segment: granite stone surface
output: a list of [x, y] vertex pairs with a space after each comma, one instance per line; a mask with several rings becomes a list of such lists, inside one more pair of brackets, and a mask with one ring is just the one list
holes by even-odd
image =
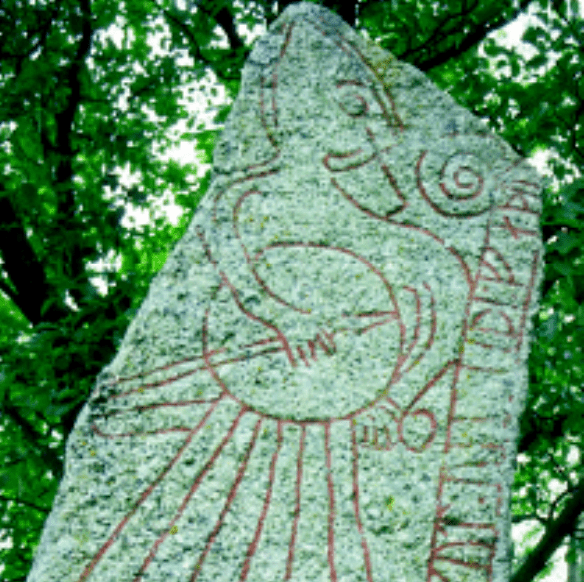
[[397, 61], [322, 6], [301, 2], [289, 7], [256, 43], [244, 67], [240, 91], [215, 150], [212, 182], [186, 233], [156, 277], [114, 360], [104, 369], [67, 442], [65, 473], [27, 582], [507, 582], [509, 578], [509, 504], [519, 418], [526, 397], [529, 330], [541, 276], [540, 189], [537, 174], [507, 145], [415, 68]]

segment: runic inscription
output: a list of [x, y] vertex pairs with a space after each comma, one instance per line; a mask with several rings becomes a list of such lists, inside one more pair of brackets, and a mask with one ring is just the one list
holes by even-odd
[[536, 173], [502, 141], [413, 67], [399, 62], [348, 27], [336, 15], [313, 3], [291, 5], [256, 43], [243, 71], [241, 90], [215, 150], [213, 180], [186, 233], [155, 280], [115, 359], [102, 374], [68, 441], [66, 473], [44, 532], [29, 582], [261, 582], [288, 581], [305, 582], [508, 582], [509, 489], [520, 415], [527, 385], [526, 364], [529, 328], [541, 275], [540, 190]]

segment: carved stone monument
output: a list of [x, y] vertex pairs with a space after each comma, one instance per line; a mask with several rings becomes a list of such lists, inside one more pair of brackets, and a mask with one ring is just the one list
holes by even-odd
[[310, 2], [290, 6], [257, 42], [244, 68], [241, 89], [215, 150], [213, 181], [188, 230], [153, 283], [113, 362], [104, 370], [68, 441], [65, 474], [44, 532], [28, 582], [506, 582], [509, 577], [509, 501], [520, 414], [527, 387], [528, 334], [541, 272], [540, 189], [535, 172], [504, 142], [413, 67], [400, 62], [357, 33], [331, 12]]

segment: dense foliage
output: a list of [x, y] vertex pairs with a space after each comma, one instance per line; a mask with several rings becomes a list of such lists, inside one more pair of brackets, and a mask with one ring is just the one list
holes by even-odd
[[[0, 5], [0, 379], [0, 533], [0, 581], [24, 581], [63, 469], [64, 443], [100, 369], [110, 361], [151, 280], [186, 227], [210, 179], [193, 164], [163, 155], [181, 140], [190, 142], [202, 165], [210, 161], [215, 136], [239, 87], [240, 70], [254, 38], [291, 2], [196, 0], [4, 0]], [[554, 549], [573, 540], [578, 516], [584, 508], [584, 470], [582, 464], [584, 425], [584, 262], [584, 81], [584, 23], [575, 0], [441, 0], [323, 2], [398, 57], [422, 69], [441, 87], [507, 139], [523, 157], [545, 150], [552, 154], [541, 222], [546, 242], [545, 275], [530, 356], [530, 387], [527, 408], [523, 417], [512, 508], [515, 523], [535, 519], [544, 533], [533, 553], [515, 558], [516, 572], [512, 582], [528, 582], [547, 569]], [[495, 32], [528, 10], [534, 15], [522, 38], [530, 53], [504, 46]], [[220, 85], [226, 90], [223, 105], [214, 108], [216, 128], [198, 122], [186, 107], [196, 100], [208, 109]], [[163, 211], [170, 200], [184, 211], [175, 226]], [[129, 208], [149, 215], [146, 225], [133, 221]], [[572, 541], [568, 561], [578, 553], [578, 544]], [[108, 33], [118, 26], [118, 41]]]

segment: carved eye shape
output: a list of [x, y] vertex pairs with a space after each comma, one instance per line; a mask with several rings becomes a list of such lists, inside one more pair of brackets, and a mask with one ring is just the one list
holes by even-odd
[[365, 99], [361, 96], [355, 93], [345, 93], [338, 101], [340, 107], [351, 117], [360, 117], [365, 115], [369, 108]]

